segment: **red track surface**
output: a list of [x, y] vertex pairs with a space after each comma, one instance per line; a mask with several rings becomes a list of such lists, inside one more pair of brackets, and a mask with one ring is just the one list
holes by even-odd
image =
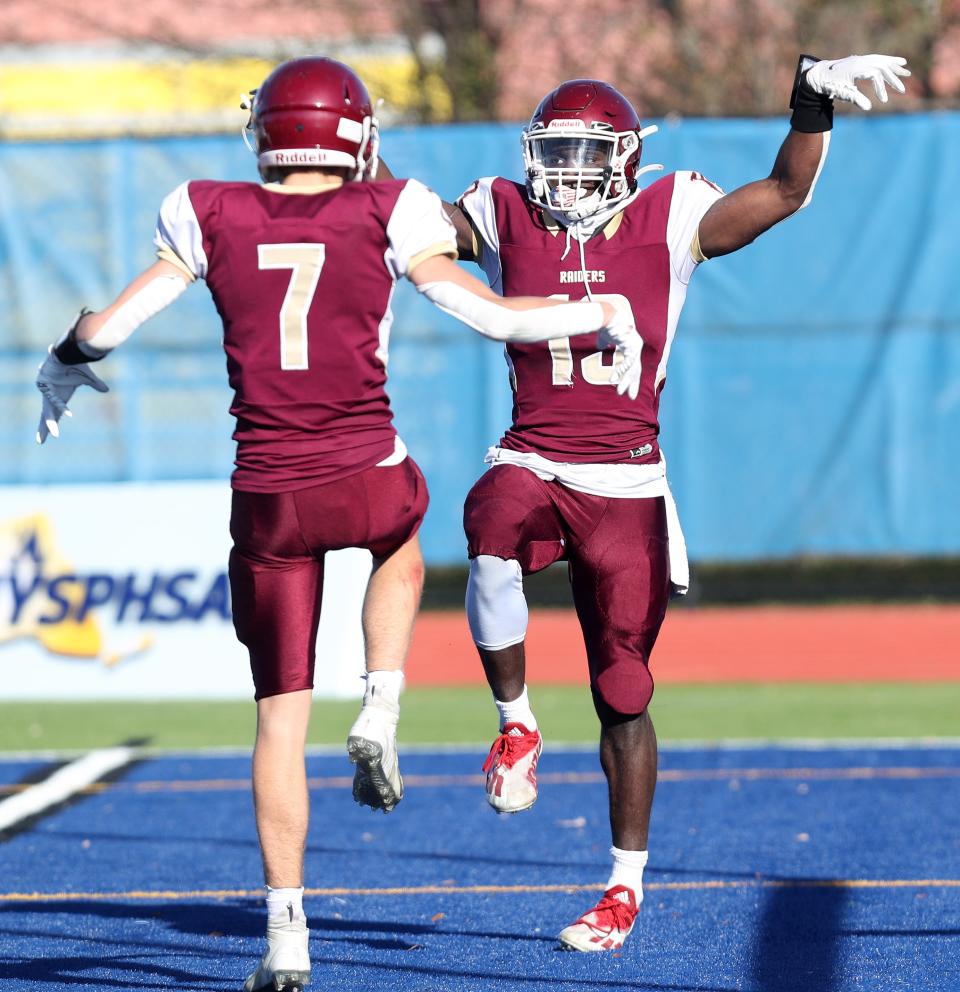
[[[653, 672], [658, 683], [737, 681], [760, 682], [793, 681], [931, 681], [960, 679], [960, 606], [898, 606], [782, 607], [675, 609], [669, 612], [653, 656]], [[413, 685], [482, 683], [482, 672], [462, 612], [423, 613], [418, 621], [407, 671], [408, 682]], [[585, 654], [576, 617], [572, 610], [532, 611], [527, 642], [527, 676], [532, 683], [582, 683], [587, 679]]]

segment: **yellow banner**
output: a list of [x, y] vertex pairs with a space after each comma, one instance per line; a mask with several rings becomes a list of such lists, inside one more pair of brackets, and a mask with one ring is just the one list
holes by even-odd
[[[247, 120], [239, 99], [261, 82], [278, 63], [258, 58], [220, 58], [179, 61], [174, 59], [148, 62], [134, 60], [18, 63], [0, 65], [0, 129], [5, 137], [59, 137], [113, 135], [123, 133], [195, 133], [239, 129]], [[451, 105], [448, 89], [439, 77], [432, 77], [423, 87], [419, 84], [414, 59], [407, 55], [385, 58], [358, 58], [351, 63], [367, 85], [374, 100], [382, 99], [381, 120], [449, 120]]]

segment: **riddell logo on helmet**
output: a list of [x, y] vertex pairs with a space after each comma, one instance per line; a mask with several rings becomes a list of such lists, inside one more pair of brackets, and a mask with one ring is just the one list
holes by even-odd
[[328, 154], [324, 150], [316, 149], [308, 149], [306, 150], [284, 151], [276, 151], [274, 154], [276, 165], [317, 164], [324, 164], [328, 159]]

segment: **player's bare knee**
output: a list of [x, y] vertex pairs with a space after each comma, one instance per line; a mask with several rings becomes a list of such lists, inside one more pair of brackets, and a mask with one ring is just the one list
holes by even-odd
[[389, 574], [393, 580], [419, 593], [423, 585], [425, 573], [425, 565], [417, 536], [379, 558], [375, 553], [373, 563], [373, 572], [376, 573], [383, 569], [384, 575]]
[[269, 739], [271, 741], [295, 741], [305, 738], [309, 719], [312, 690], [298, 687], [289, 691], [280, 691], [274, 694], [261, 697], [257, 702], [257, 740]]
[[425, 565], [422, 556], [408, 567], [406, 581], [419, 592], [422, 591], [425, 578]]
[[422, 593], [425, 576], [425, 568], [423, 558], [419, 556], [409, 561], [404, 562], [402, 568], [397, 571], [397, 579], [410, 593], [414, 597], [418, 599]]

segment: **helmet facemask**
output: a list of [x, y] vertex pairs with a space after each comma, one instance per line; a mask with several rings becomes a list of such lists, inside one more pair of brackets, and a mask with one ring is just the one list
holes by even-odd
[[522, 133], [522, 142], [530, 201], [547, 210], [564, 223], [576, 223], [629, 197], [636, 189], [635, 177], [627, 176], [626, 165], [640, 148], [640, 136], [636, 131], [616, 132], [608, 125], [594, 124], [587, 129], [579, 122], [555, 122], [546, 127], [536, 124]]
[[354, 181], [375, 181], [379, 165], [379, 123], [376, 116], [364, 117], [363, 124], [364, 136], [357, 154], [357, 172], [350, 178]]
[[643, 139], [657, 131], [656, 125], [649, 125], [638, 130], [615, 131], [609, 124], [598, 122], [585, 126], [580, 120], [552, 120], [546, 127], [538, 121], [523, 131], [521, 135], [529, 201], [547, 211], [565, 226], [578, 225], [592, 218], [595, 224], [604, 223], [638, 193], [637, 178], [645, 172], [663, 169], [661, 165], [638, 166]]

